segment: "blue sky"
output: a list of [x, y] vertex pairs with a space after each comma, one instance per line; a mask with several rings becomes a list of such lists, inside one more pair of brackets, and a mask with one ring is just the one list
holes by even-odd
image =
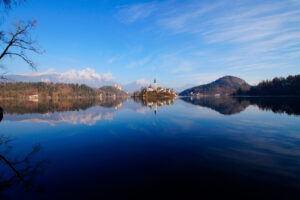
[[[177, 87], [207, 83], [225, 75], [234, 75], [240, 77], [253, 84], [265, 79], [270, 79], [276, 76], [283, 76], [299, 74], [300, 70], [300, 0], [262, 1], [251, 0], [213, 1], [178, 1], [174, 0], [160, 1], [115, 1], [77, 0], [69, 1], [47, 0], [28, 0], [28, 2], [12, 10], [5, 18], [4, 28], [17, 17], [25, 20], [36, 19], [40, 22], [34, 32], [34, 36], [46, 52], [45, 54], [31, 57], [38, 63], [38, 73], [52, 71], [61, 73], [72, 72], [97, 76], [110, 78], [124, 84], [138, 80], [142, 82], [152, 81], [155, 77], [162, 86]], [[35, 73], [24, 63], [17, 59], [8, 59], [3, 62], [10, 74]]]

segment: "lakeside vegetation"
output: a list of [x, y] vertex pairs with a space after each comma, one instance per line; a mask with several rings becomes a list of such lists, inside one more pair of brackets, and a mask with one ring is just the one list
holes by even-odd
[[241, 88], [236, 91], [231, 95], [238, 96], [300, 96], [300, 75], [291, 76], [291, 75], [285, 78], [281, 77], [277, 77], [272, 80], [268, 81], [270, 80], [260, 82], [257, 86], [253, 86], [249, 88]]
[[26, 99], [33, 95], [38, 95], [38, 99], [59, 98], [82, 98], [97, 97], [102, 96], [100, 97], [119, 96], [126, 96], [127, 94], [121, 90], [118, 89], [112, 86], [106, 86], [99, 88], [93, 88], [88, 86], [84, 84], [77, 84], [55, 83], [33, 82], [10, 82], [6, 83], [0, 83], [0, 99]]

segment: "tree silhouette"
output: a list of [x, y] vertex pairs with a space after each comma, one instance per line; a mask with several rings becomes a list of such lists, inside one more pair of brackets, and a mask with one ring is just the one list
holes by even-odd
[[37, 20], [34, 20], [26, 22], [19, 20], [14, 24], [13, 23], [14, 30], [8, 32], [7, 34], [1, 33], [0, 41], [4, 47], [4, 48], [0, 54], [0, 61], [9, 56], [10, 57], [18, 57], [20, 58], [28, 64], [32, 69], [36, 69], [36, 66], [34, 62], [28, 57], [26, 53], [29, 52], [37, 53], [38, 54], [42, 53], [42, 51], [37, 42], [31, 38], [30, 33], [37, 23]]
[[20, 4], [26, 1], [27, 0], [0, 0], [0, 6], [4, 6], [5, 8], [9, 9], [13, 6], [19, 5]]
[[[0, 199], [2, 199], [2, 192], [5, 190], [13, 187], [20, 184], [23, 189], [24, 187], [26, 191], [32, 191], [41, 192], [41, 186], [34, 184], [34, 177], [39, 174], [43, 172], [45, 165], [50, 161], [44, 160], [33, 161], [35, 156], [40, 152], [41, 148], [41, 144], [35, 144], [30, 152], [26, 154], [23, 158], [17, 155], [13, 156], [10, 154], [14, 146], [10, 143], [14, 140], [7, 136], [1, 133], [0, 138], [0, 170]], [[0, 106], [0, 113], [3, 119], [3, 110]], [[12, 173], [10, 173], [6, 170], [11, 170]]]

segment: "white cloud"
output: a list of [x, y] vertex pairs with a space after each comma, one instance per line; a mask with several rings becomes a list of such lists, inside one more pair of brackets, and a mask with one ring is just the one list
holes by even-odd
[[110, 63], [110, 64], [115, 62], [118, 58], [116, 57], [112, 57], [108, 59], [107, 62]]
[[115, 79], [112, 74], [112, 73], [109, 72], [104, 74], [103, 73], [102, 78], [106, 81], [115, 81]]
[[157, 4], [152, 2], [148, 3], [140, 3], [129, 6], [124, 6], [119, 8], [119, 11], [117, 17], [119, 20], [125, 23], [131, 23], [142, 20], [148, 17], [156, 10], [157, 6]]
[[148, 81], [143, 78], [136, 80], [136, 84], [142, 85], [146, 85], [149, 84], [149, 81]]
[[192, 66], [191, 68], [192, 63], [188, 61], [183, 61], [179, 66], [172, 70], [173, 73], [177, 73], [188, 72], [192, 70]]
[[[173, 53], [178, 51], [178, 49], [171, 49], [167, 55], [163, 56], [164, 52], [157, 56], [152, 56], [151, 62], [146, 62], [148, 64], [160, 66], [160, 69], [167, 69], [174, 73], [190, 72], [198, 70], [207, 73], [214, 73], [214, 71], [221, 71], [229, 74], [244, 75], [245, 72], [252, 72], [251, 77], [259, 77], [263, 79], [268, 76], [287, 74], [296, 71], [297, 64], [291, 65], [291, 63], [297, 63], [296, 59], [300, 58], [299, 50], [300, 42], [300, 4], [298, 0], [232, 1], [219, 0], [215, 1], [194, 1], [192, 0], [183, 2], [174, 0], [168, 0], [163, 2], [155, 3], [155, 9], [148, 13], [139, 17], [139, 12], [147, 7], [136, 4], [126, 7], [130, 22], [142, 20], [147, 17], [152, 18], [145, 23], [148, 29], [160, 37], [165, 36], [186, 35], [187, 42], [183, 45], [189, 49], [183, 54]], [[130, 67], [141, 66], [147, 64], [142, 60], [130, 63]], [[292, 67], [293, 71], [284, 71], [283, 68]], [[257, 78], [251, 78], [250, 82], [256, 82]], [[181, 64], [188, 60], [191, 64]], [[175, 37], [179, 45], [182, 43]], [[266, 72], [271, 74], [261, 74]]]
[[[247, 49], [240, 54], [250, 53], [258, 55], [264, 53], [272, 54], [280, 52], [281, 55], [285, 54], [284, 50], [286, 50], [293, 46], [300, 46], [300, 5], [295, 1], [287, 0], [274, 2], [270, 1], [252, 2], [251, 1], [223, 3], [221, 1], [207, 5], [199, 3], [191, 7], [191, 3], [179, 8], [176, 13], [172, 12], [170, 16], [161, 15], [158, 21], [158, 24], [168, 30], [171, 30], [176, 33], [182, 33], [195, 34], [200, 37], [208, 44], [216, 44], [224, 43], [234, 45], [235, 50]], [[243, 60], [252, 61], [244, 57]], [[230, 7], [230, 12], [225, 11]]]
[[133, 92], [141, 89], [141, 87], [143, 87], [149, 84], [149, 81], [143, 78], [141, 78], [137, 80], [127, 84], [123, 84], [122, 87], [124, 91], [131, 93]]
[[101, 81], [101, 75], [94, 72], [96, 71], [90, 68], [85, 68], [87, 69], [79, 70], [75, 70], [73, 69], [63, 73], [60, 73], [58, 77], [57, 77], [59, 81], [66, 82], [80, 82], [85, 81], [89, 82], [94, 81]]
[[13, 81], [18, 81], [35, 82], [39, 81], [46, 82], [54, 82], [73, 83], [86, 84], [93, 87], [99, 87], [105, 85], [114, 85], [116, 82], [115, 78], [113, 77], [112, 73], [108, 72], [101, 75], [98, 73], [94, 71], [96, 70], [89, 68], [85, 68], [87, 69], [78, 70], [72, 69], [68, 71], [62, 73], [56, 72], [52, 69], [48, 70], [49, 71], [44, 72], [25, 74], [8, 75], [8, 78]]
[[136, 60], [132, 62], [131, 61], [128, 65], [128, 68], [132, 69], [133, 68], [138, 67], [142, 67], [146, 64], [150, 62], [149, 61], [152, 59], [150, 58], [152, 57], [148, 56], [141, 59], [137, 60]]

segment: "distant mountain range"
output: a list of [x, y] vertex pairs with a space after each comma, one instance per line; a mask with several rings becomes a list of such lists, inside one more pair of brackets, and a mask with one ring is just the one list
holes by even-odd
[[186, 96], [203, 95], [221, 95], [221, 96], [225, 95], [229, 95], [235, 92], [240, 88], [247, 89], [251, 87], [246, 81], [237, 77], [231, 76], [225, 76], [221, 78], [220, 78], [215, 81], [208, 84], [201, 85], [187, 89], [183, 91], [178, 95], [182, 96]]

